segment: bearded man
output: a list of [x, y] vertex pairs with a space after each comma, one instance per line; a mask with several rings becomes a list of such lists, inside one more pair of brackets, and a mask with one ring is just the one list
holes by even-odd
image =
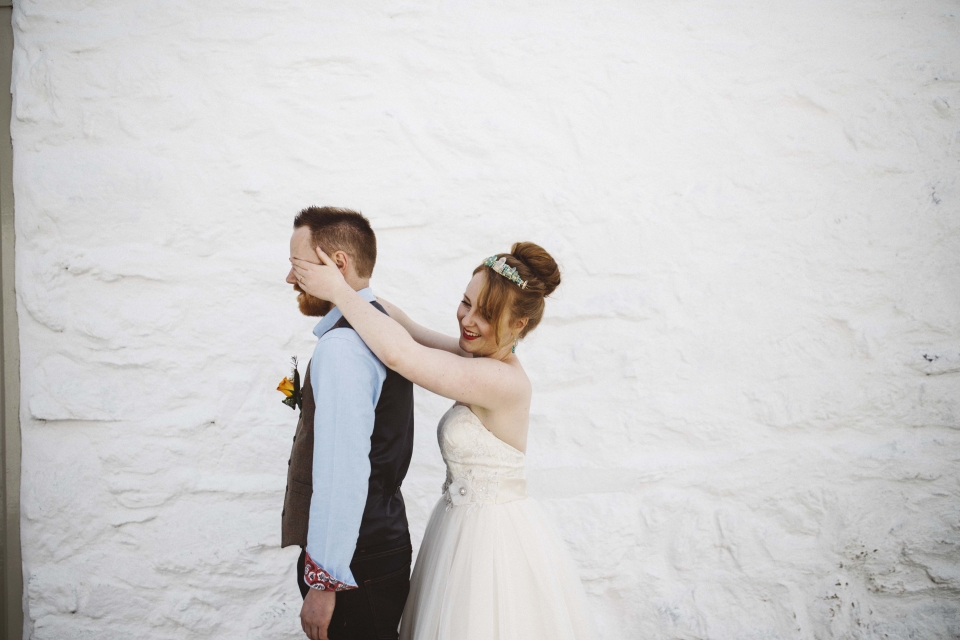
[[[302, 628], [310, 640], [373, 640], [398, 637], [398, 625], [408, 593], [412, 551], [401, 486], [412, 456], [414, 422], [412, 383], [384, 366], [370, 351], [335, 306], [304, 293], [292, 268], [285, 280], [297, 291], [300, 310], [304, 315], [322, 317], [312, 332], [319, 339], [305, 374], [301, 395], [301, 412], [291, 453], [282, 518], [282, 547], [301, 546], [297, 581], [304, 599], [301, 615]], [[368, 285], [376, 260], [376, 238], [368, 220], [356, 211], [330, 207], [308, 207], [296, 215], [289, 256], [318, 264], [317, 246], [330, 256], [352, 288], [385, 314]]]

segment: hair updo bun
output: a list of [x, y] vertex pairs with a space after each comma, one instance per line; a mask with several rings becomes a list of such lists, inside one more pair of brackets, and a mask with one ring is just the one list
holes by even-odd
[[538, 281], [542, 287], [544, 297], [549, 296], [559, 285], [561, 281], [561, 275], [557, 263], [549, 253], [537, 244], [530, 242], [516, 242], [511, 249], [511, 255], [527, 266], [532, 275], [531, 280]]
[[537, 244], [530, 242], [519, 242], [512, 244], [511, 253], [496, 254], [497, 259], [504, 258], [508, 266], [516, 269], [520, 278], [527, 283], [524, 288], [482, 264], [474, 270], [474, 274], [485, 271], [487, 276], [477, 302], [480, 313], [494, 327], [496, 342], [500, 344], [501, 322], [505, 314], [510, 321], [527, 318], [527, 324], [516, 337], [521, 339], [540, 324], [545, 307], [545, 298], [554, 292], [561, 282], [560, 269], [551, 255]]

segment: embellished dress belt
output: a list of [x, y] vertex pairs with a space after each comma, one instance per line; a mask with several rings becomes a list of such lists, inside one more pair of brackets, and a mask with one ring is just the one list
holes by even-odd
[[503, 504], [526, 498], [526, 480], [522, 478], [502, 478], [486, 481], [471, 480], [467, 478], [455, 478], [445, 484], [443, 488], [444, 497], [448, 504], [448, 508], [452, 506], [460, 506], [479, 503]]

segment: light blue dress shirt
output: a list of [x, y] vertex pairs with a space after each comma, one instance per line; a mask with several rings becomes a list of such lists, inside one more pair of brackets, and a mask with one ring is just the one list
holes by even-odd
[[[335, 579], [351, 586], [358, 586], [349, 566], [355, 551], [367, 495], [371, 468], [369, 459], [376, 407], [388, 371], [353, 329], [339, 328], [330, 330], [343, 316], [335, 306], [315, 327], [313, 333], [320, 338], [315, 348], [311, 366], [311, 379], [316, 405], [314, 424], [313, 486], [306, 551], [312, 560]], [[372, 290], [366, 287], [358, 292], [369, 302], [376, 300]]]

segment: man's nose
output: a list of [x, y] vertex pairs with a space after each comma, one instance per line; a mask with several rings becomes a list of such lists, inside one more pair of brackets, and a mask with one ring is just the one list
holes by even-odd
[[294, 270], [291, 268], [286, 278], [286, 282], [290, 283], [291, 284], [295, 284], [298, 282], [297, 281]]

